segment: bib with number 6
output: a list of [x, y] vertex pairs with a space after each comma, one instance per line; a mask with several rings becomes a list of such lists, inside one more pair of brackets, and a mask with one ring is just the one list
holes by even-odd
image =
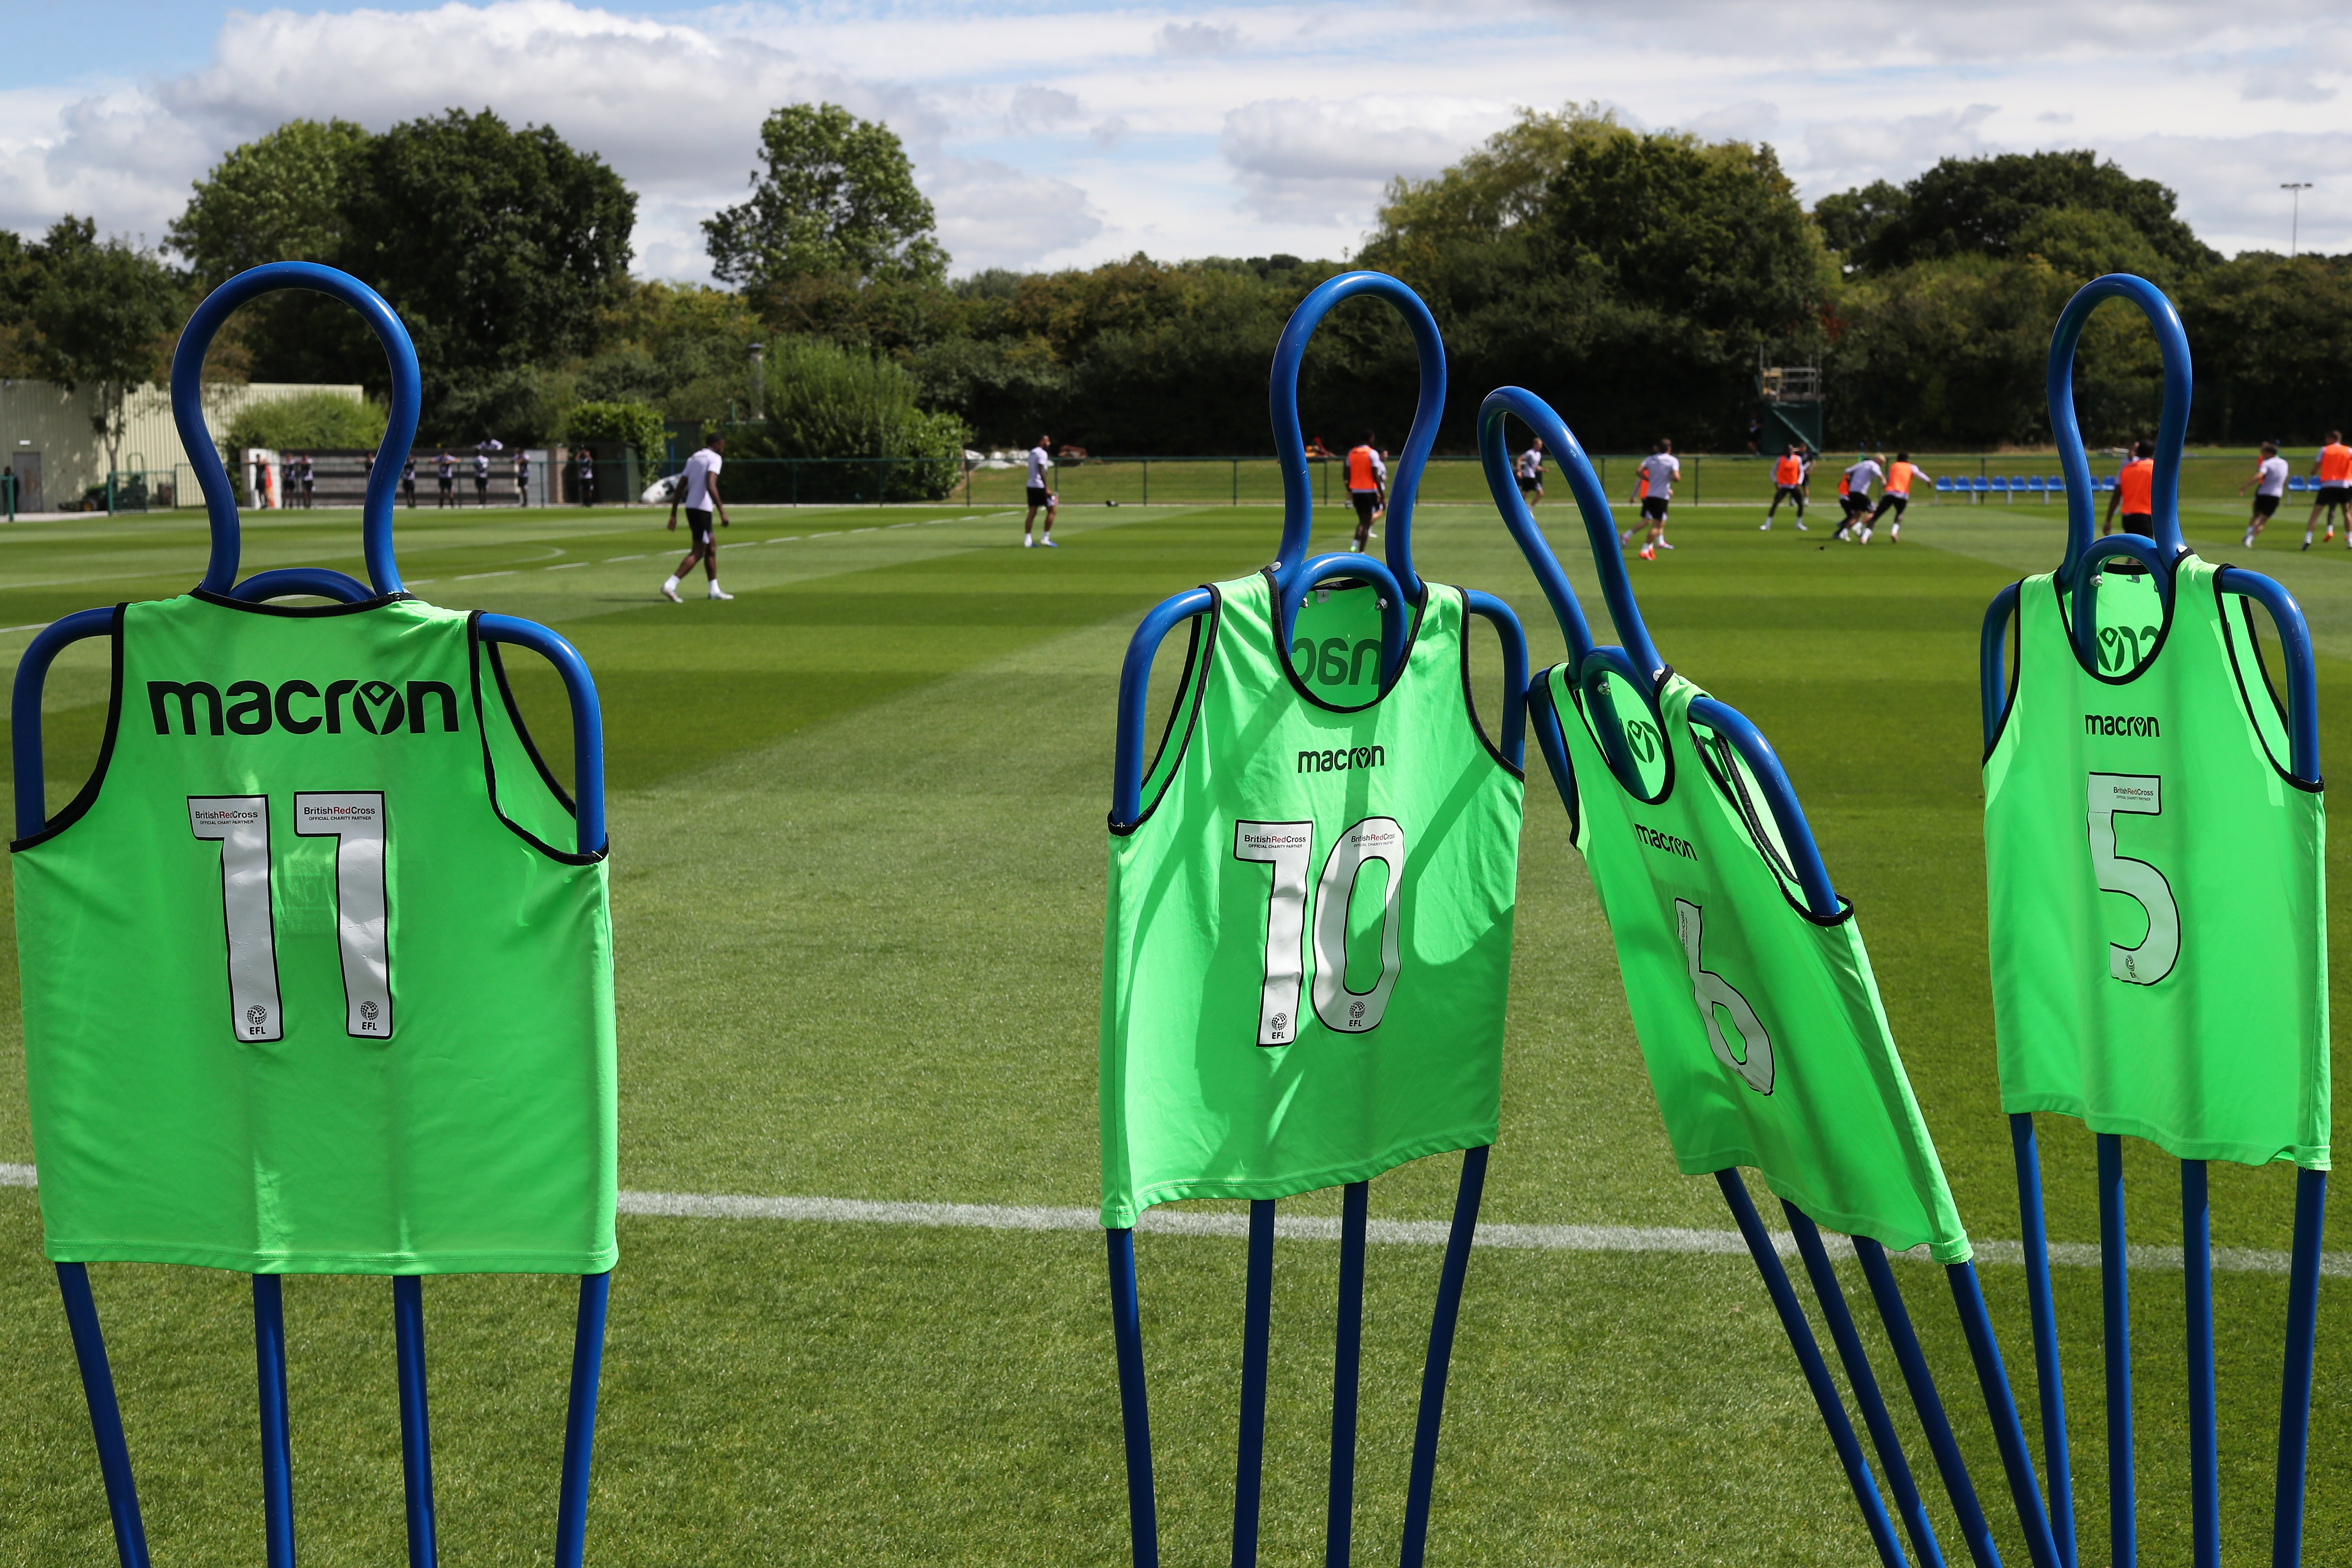
[[42, 833], [12, 845], [29, 1097], [47, 1255], [55, 1261], [138, 1260], [266, 1272], [604, 1271], [614, 1264], [616, 1118], [610, 930], [604, 856], [574, 854], [572, 807], [523, 731], [494, 648], [475, 636], [472, 617], [400, 595], [315, 609], [247, 604], [201, 591], [116, 610], [112, 698], [101, 755], [87, 785]]
[[[1558, 666], [1541, 674], [1531, 693], [1530, 722], [1559, 740], [1566, 772], [1556, 775], [1615, 948], [1632, 1020], [1678, 1168], [1687, 1175], [1752, 1165], [1773, 1191], [1822, 1224], [1901, 1250], [1924, 1243], [1939, 1263], [1965, 1261], [1972, 1251], [1891, 1034], [1851, 904], [1833, 920], [1816, 919], [1807, 908], [1756, 779], [1726, 741], [1689, 714], [1702, 689], [1672, 673], [1658, 695], [1656, 724], [1633, 688], [1613, 673], [1582, 692]], [[1612, 727], [1622, 731], [1621, 774], [1611, 766]]]
[[2323, 796], [2318, 783], [2293, 778], [2282, 713], [2263, 672], [2245, 601], [2222, 599], [2214, 564], [2181, 557], [2168, 607], [2142, 574], [2094, 574], [2099, 670], [2084, 670], [2067, 632], [2074, 604], [2048, 574], [2021, 584], [2014, 691], [1984, 768], [1991, 978], [2004, 1110], [2073, 1114], [2095, 1131], [2142, 1137], [2182, 1159], [2329, 1165], [2329, 1094]]
[[[1263, 574], [1210, 586], [1216, 605], [1199, 619], [1167, 738], [1144, 784], [1142, 820], [1111, 837], [1099, 1069], [1104, 1226], [1122, 1229], [1153, 1204], [1185, 1197], [1273, 1198], [1368, 1178], [1415, 1157], [1491, 1143], [1496, 1135], [1522, 799], [1521, 775], [1488, 742], [1470, 707], [1462, 592], [1429, 584], [1400, 676], [1384, 696], [1345, 709], [1316, 696], [1277, 644], [1273, 580]], [[1372, 588], [1359, 585], [1302, 608], [1294, 633], [1310, 660], [1377, 637]]]

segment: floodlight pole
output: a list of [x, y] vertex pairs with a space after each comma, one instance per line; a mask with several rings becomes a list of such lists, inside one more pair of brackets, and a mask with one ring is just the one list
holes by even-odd
[[2281, 183], [2280, 188], [2290, 191], [2292, 202], [2291, 210], [2291, 229], [2290, 259], [2294, 258], [2296, 253], [2299, 237], [2299, 196], [2302, 190], [2313, 188], [2313, 182]]

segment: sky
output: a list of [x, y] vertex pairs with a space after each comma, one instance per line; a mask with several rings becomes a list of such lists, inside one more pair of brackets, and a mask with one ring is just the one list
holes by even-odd
[[2315, 9], [2252, 14], [2206, 0], [1986, 0], [1939, 6], [1867, 0], [1793, 0], [1772, 7], [1685, 0], [1426, 0], [1234, 7], [1095, 6], [1037, 1], [593, 5], [556, 0], [245, 9], [129, 0], [5, 5], [13, 71], [0, 78], [0, 224], [32, 236], [68, 210], [153, 243], [221, 155], [290, 118], [342, 116], [375, 130], [451, 107], [493, 110], [512, 123], [543, 123], [614, 166], [640, 197], [634, 268], [640, 276], [708, 279], [699, 220], [746, 194], [765, 114], [788, 101], [835, 100], [899, 132], [958, 273], [1083, 266], [1128, 255], [1348, 257], [1366, 237], [1389, 179], [1433, 175], [1525, 109], [1599, 102], [1635, 127], [1771, 142], [1806, 202], [1875, 179], [1906, 180], [1944, 155], [2086, 147], [2178, 192], [2181, 216], [2224, 254], [2289, 247], [2292, 182], [2300, 182], [2300, 247], [2352, 252], [2352, 34]]

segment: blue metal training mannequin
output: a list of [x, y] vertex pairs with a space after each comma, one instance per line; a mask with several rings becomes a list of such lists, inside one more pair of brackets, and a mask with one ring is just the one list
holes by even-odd
[[[174, 418], [206, 504], [211, 531], [210, 559], [201, 587], [251, 602], [299, 594], [354, 604], [404, 592], [393, 552], [392, 518], [400, 462], [414, 440], [421, 403], [421, 373], [408, 332], [382, 296], [350, 275], [314, 263], [283, 262], [255, 268], [230, 279], [200, 303], [180, 339], [171, 368]], [[367, 583], [326, 568], [299, 567], [264, 572], [239, 581], [240, 531], [235, 492], [202, 417], [201, 371], [212, 338], [233, 310], [263, 293], [284, 288], [312, 289], [360, 310], [386, 352], [393, 377], [389, 420], [362, 510]], [[85, 1264], [58, 1263], [57, 1269], [89, 1410], [121, 1568], [146, 1568], [149, 1557], [120, 1412]], [[554, 1555], [559, 1568], [578, 1568], [584, 1551], [587, 1491], [610, 1279], [607, 1272], [581, 1279]], [[412, 1568], [430, 1568], [437, 1560], [426, 1401], [421, 1279], [404, 1275], [392, 1279], [409, 1555]], [[291, 1568], [294, 1559], [290, 1445], [280, 1279], [252, 1276], [262, 1431], [267, 1561], [271, 1568]], [[597, 695], [585, 663], [567, 641], [544, 626], [507, 616], [483, 615], [477, 625], [485, 639], [531, 648], [553, 663], [565, 684], [573, 720], [577, 848], [593, 854], [605, 847], [603, 732]], [[77, 640], [110, 634], [116, 612], [110, 606], [69, 614], [37, 635], [19, 661], [11, 699], [16, 836], [30, 837], [47, 824], [40, 713], [45, 678], [58, 651]]]
[[[1490, 492], [1551, 605], [1569, 649], [1568, 668], [1589, 699], [1612, 673], [1635, 689], [1659, 725], [1656, 700], [1669, 672], [1639, 613], [1606, 495], [1580, 444], [1549, 404], [1524, 389], [1506, 386], [1488, 395], [1479, 412], [1480, 451]], [[1716, 1176], [1800, 1363], [1885, 1568], [1901, 1568], [1903, 1554], [1886, 1506], [1795, 1291], [1738, 1171], [1726, 1168]], [[1781, 1205], [1907, 1531], [1923, 1564], [1939, 1568], [1945, 1561], [1867, 1355], [1814, 1221], [1785, 1200]], [[1995, 1568], [2000, 1559], [1884, 1247], [1870, 1237], [1850, 1238], [1972, 1555], [1980, 1568]], [[1507, 441], [1507, 417], [1521, 419], [1556, 457], [1579, 506], [1602, 595], [1622, 647], [1597, 645], [1572, 587], [1514, 480]], [[2031, 1553], [2037, 1568], [2060, 1568], [2012, 1396], [1973, 1263], [1959, 1262], [1946, 1268]], [[1754, 776], [1811, 914], [1835, 921], [1844, 912], [1785, 771], [1766, 739], [1744, 715], [1713, 697], [1690, 702], [1689, 718], [1721, 735]], [[1565, 802], [1574, 811], [1577, 794], [1559, 716], [1540, 676], [1532, 690], [1537, 737]], [[1630, 778], [1620, 716], [1610, 703], [1587, 701], [1593, 713], [1614, 718], [1593, 727], [1612, 768]]]

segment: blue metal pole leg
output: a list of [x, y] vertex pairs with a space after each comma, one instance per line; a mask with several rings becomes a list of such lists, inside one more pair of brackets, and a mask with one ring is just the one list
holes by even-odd
[[1368, 1230], [1368, 1182], [1356, 1182], [1343, 1187], [1343, 1208], [1335, 1353], [1330, 1478], [1327, 1521], [1327, 1568], [1347, 1568], [1351, 1552], [1353, 1488], [1356, 1453], [1366, 1244]]
[[1272, 1199], [1250, 1201], [1244, 1318], [1244, 1334], [1232, 1556], [1233, 1568], [1254, 1568], [1257, 1553], [1270, 1329], [1271, 1285], [1276, 1204]]
[[583, 1557], [589, 1483], [611, 1275], [607, 1272], [582, 1277], [575, 1328], [575, 1341], [562, 1463], [555, 1552], [556, 1568], [579, 1568]]
[[2017, 1511], [2035, 1568], [2060, 1568], [2062, 1562], [2052, 1522], [2037, 1486], [2028, 1444], [1973, 1264], [1966, 1261], [1948, 1266], [1946, 1273], [1961, 1320]]
[[1970, 1476], [1883, 1247], [1872, 1238], [1856, 1236], [1850, 1240], [1878, 1309], [1878, 1312], [1972, 1558], [1979, 1568], [1999, 1568], [2000, 1561]]
[[406, 1521], [411, 1568], [435, 1568], [437, 1559], [420, 1276], [394, 1276], [393, 1292]]
[[1150, 1442], [1132, 1228], [1106, 1231], [1108, 1271], [1125, 1448], [1132, 1552], [1134, 1568], [1157, 1568], [1159, 1561]]
[[262, 1450], [266, 1559], [268, 1568], [294, 1568], [295, 1548], [290, 1491], [290, 1436], [289, 1417], [281, 1283], [279, 1276], [257, 1273], [252, 1279]]
[[2300, 1564], [2323, 1227], [2326, 1190], [2326, 1172], [2308, 1169], [2298, 1172], [2294, 1252], [2292, 1256], [2277, 1462], [2273, 1547], [2273, 1568], [2296, 1568]]
[[2210, 1211], [2207, 1165], [2203, 1161], [2182, 1161], [2181, 1173], [2192, 1511], [2192, 1568], [2219, 1568], [2221, 1543], [2220, 1496]]
[[1870, 1361], [1857, 1331], [1841, 1286], [1814, 1222], [1785, 1199], [1781, 1202], [1816, 1298], [1846, 1373], [1915, 1552], [1927, 1568], [1942, 1568], [1945, 1560]]
[[2121, 1143], [2119, 1135], [2099, 1134], [2096, 1138], [2102, 1255], [2103, 1307], [2105, 1336], [2111, 1558], [2112, 1568], [2135, 1568], [2137, 1559], [2136, 1483], [2127, 1268]]
[[[85, 1265], [79, 1263], [58, 1263], [56, 1268], [89, 1409], [121, 1568], [148, 1568], [149, 1556], [119, 1406]], [[2307, 1357], [2305, 1381], [2307, 1394], [2309, 1375]]]
[[1827, 1427], [1884, 1568], [1905, 1568], [1905, 1560], [1887, 1510], [1804, 1313], [1737, 1168], [1716, 1172], [1722, 1191], [1759, 1269]]
[[1403, 1568], [1421, 1568], [1424, 1556], [1444, 1394], [1459, 1310], [1490, 1151], [1486, 1145], [1465, 1150], [1425, 1362], [1409, 1485], [1401, 1562]]
[[2056, 1325], [2037, 1142], [2032, 1113], [2011, 1113], [2010, 1120], [2019, 1190], [2021, 1233], [2043, 1441], [2048, 1522], [2062, 1568], [2076, 1568], [2076, 1538], [2061, 1354]]

